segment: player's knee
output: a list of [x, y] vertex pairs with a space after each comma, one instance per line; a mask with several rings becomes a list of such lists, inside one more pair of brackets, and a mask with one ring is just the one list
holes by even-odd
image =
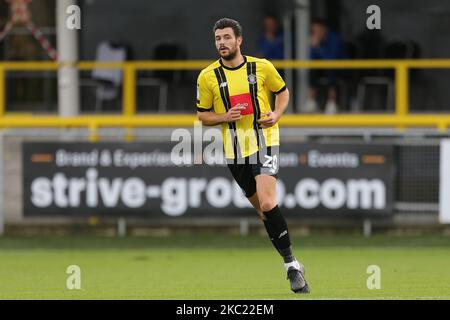
[[265, 201], [261, 201], [260, 205], [261, 209], [261, 211], [266, 212], [271, 210], [276, 206], [276, 202], [275, 201], [267, 200], [263, 200]]

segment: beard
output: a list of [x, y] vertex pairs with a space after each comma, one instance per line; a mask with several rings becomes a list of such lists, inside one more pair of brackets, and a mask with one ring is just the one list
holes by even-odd
[[228, 48], [228, 54], [224, 54], [226, 55], [220, 53], [220, 48], [218, 51], [221, 58], [227, 61], [233, 60], [236, 56], [237, 54], [237, 50], [235, 47], [234, 50], [232, 48]]

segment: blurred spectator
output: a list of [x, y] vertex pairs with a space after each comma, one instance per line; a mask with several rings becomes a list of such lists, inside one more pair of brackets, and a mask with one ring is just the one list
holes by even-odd
[[271, 60], [279, 60], [284, 59], [284, 53], [283, 32], [280, 26], [278, 18], [274, 15], [269, 14], [265, 16], [264, 21], [264, 31], [263, 35], [259, 39], [257, 45], [257, 56], [263, 58]]
[[[338, 33], [329, 29], [326, 22], [321, 19], [314, 19], [311, 25], [311, 40], [310, 59], [315, 60], [332, 60], [346, 58], [345, 47]], [[336, 113], [338, 109], [337, 100], [337, 87], [336, 89], [338, 75], [336, 70], [330, 70], [312, 69], [310, 72], [310, 86], [308, 99], [305, 108], [305, 112], [318, 112], [317, 93], [321, 80], [325, 79], [325, 84], [327, 88], [327, 100], [325, 108], [325, 113]]]

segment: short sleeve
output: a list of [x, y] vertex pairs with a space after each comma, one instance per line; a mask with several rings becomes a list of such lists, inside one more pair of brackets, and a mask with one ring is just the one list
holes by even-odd
[[265, 66], [265, 72], [266, 76], [265, 81], [266, 87], [272, 92], [276, 94], [280, 93], [286, 89], [286, 85], [279, 73], [271, 62], [267, 60], [264, 61], [266, 61]]
[[210, 111], [213, 109], [213, 95], [211, 90], [209, 86], [204, 72], [201, 72], [197, 80], [197, 111], [201, 112]]

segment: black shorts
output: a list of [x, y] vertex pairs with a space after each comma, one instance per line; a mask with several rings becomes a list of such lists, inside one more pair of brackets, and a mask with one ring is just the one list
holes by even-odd
[[276, 178], [279, 170], [279, 146], [273, 146], [271, 147], [267, 147], [266, 151], [249, 156], [238, 161], [236, 160], [232, 163], [228, 163], [228, 166], [235, 180], [248, 198], [252, 196], [256, 193], [256, 183], [255, 176], [262, 174], [273, 176]]

